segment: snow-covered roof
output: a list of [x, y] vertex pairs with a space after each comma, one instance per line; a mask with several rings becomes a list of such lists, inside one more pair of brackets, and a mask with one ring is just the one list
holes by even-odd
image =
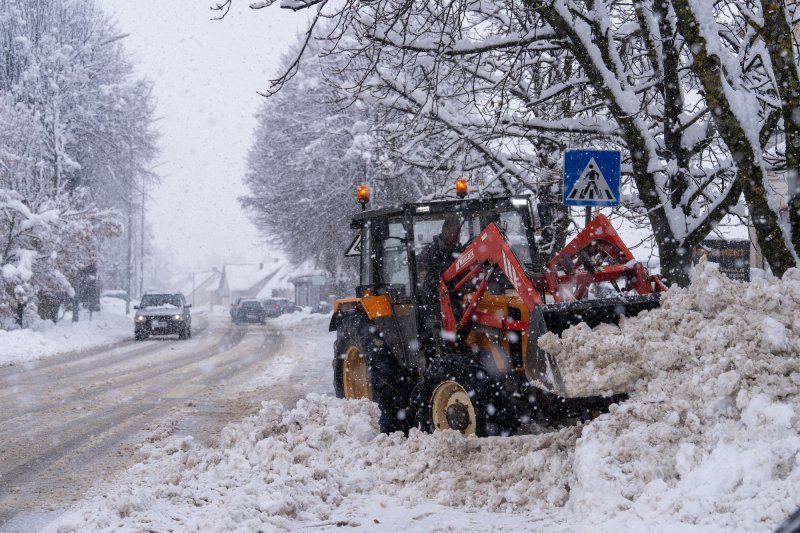
[[288, 279], [293, 275], [293, 270], [288, 263], [282, 263], [278, 268], [274, 275], [270, 278], [258, 294], [257, 297], [261, 299], [267, 298], [271, 298], [276, 290], [287, 289], [292, 289], [292, 286]]
[[220, 281], [220, 286], [225, 280], [229, 290], [238, 292], [250, 290], [261, 282], [266, 278], [276, 272], [275, 266], [271, 264], [257, 263], [255, 264], [228, 264], [224, 265], [222, 278]]
[[214, 292], [217, 288], [222, 274], [216, 269], [213, 271], [201, 273], [205, 276], [201, 285], [197, 285], [197, 279], [195, 280], [196, 284], [196, 287], [200, 287], [205, 284], [205, 291], [210, 292]]
[[293, 268], [291, 276], [287, 278], [287, 282], [294, 283], [297, 281], [306, 282], [314, 280], [318, 283], [323, 283], [330, 277], [327, 271], [316, 268], [311, 262], [307, 261]]
[[187, 296], [192, 294], [193, 290], [197, 290], [201, 288], [205, 285], [207, 290], [214, 291], [218, 288], [220, 273], [216, 268], [212, 270], [174, 275], [169, 281], [170, 285]]

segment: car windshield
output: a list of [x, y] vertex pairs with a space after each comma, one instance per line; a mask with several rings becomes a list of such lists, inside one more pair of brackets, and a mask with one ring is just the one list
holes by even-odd
[[248, 302], [244, 302], [240, 305], [244, 308], [257, 308], [261, 307], [261, 303], [254, 301], [246, 301]]
[[181, 301], [179, 296], [175, 294], [149, 294], [143, 296], [140, 303], [140, 308], [155, 307], [181, 307]]

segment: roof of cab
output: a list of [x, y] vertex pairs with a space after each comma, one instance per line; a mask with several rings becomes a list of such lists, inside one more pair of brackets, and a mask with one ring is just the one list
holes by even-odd
[[441, 200], [426, 202], [418, 202], [398, 205], [360, 212], [353, 216], [351, 225], [353, 229], [361, 227], [364, 221], [403, 215], [404, 214], [421, 214], [432, 215], [444, 213], [485, 209], [490, 206], [509, 206], [512, 199], [524, 199], [527, 204], [529, 196], [498, 196], [493, 197], [461, 199]]

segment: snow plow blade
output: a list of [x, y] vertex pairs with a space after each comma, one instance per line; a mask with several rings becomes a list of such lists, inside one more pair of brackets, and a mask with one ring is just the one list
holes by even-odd
[[[538, 387], [529, 385], [526, 391], [528, 405], [524, 407], [532, 418], [548, 424], [555, 424], [570, 420], [579, 419], [586, 422], [602, 414], [608, 412], [610, 405], [620, 403], [628, 399], [628, 393], [615, 394], [611, 396], [600, 396], [574, 397], [568, 398], [545, 391]], [[533, 412], [529, 411], [532, 406]]]
[[[564, 399], [568, 396], [556, 359], [538, 346], [538, 340], [541, 335], [550, 332], [560, 336], [568, 328], [582, 322], [593, 328], [604, 323], [617, 324], [621, 316], [632, 317], [643, 311], [657, 308], [660, 304], [660, 293], [643, 295], [629, 296], [620, 295], [610, 298], [565, 303], [540, 305], [535, 308], [531, 315], [528, 331], [528, 344], [526, 352], [526, 378], [534, 385], [561, 398], [560, 402], [565, 408]], [[580, 410], [581, 399], [587, 404], [595, 405], [599, 401], [597, 397], [569, 398], [570, 411]]]

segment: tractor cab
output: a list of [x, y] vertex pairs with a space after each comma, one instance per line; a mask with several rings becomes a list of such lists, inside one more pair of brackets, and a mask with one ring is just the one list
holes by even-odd
[[360, 284], [356, 292], [371, 290], [380, 293], [389, 293], [398, 298], [415, 298], [420, 288], [416, 259], [433, 241], [441, 232], [445, 218], [455, 212], [461, 224], [459, 240], [462, 247], [471, 241], [490, 223], [494, 223], [503, 230], [519, 261], [524, 264], [533, 264], [536, 257], [533, 223], [527, 197], [503, 197], [485, 199], [442, 201], [408, 204], [402, 206], [362, 212], [354, 217], [351, 228], [361, 230], [350, 248], [350, 255], [358, 255], [360, 259]]
[[[410, 367], [417, 367], [415, 353], [424, 347], [425, 331], [431, 329], [430, 319], [439, 315], [439, 308], [431, 306], [431, 285], [424, 283], [419, 267], [418, 259], [441, 232], [446, 217], [456, 214], [460, 223], [459, 243], [461, 249], [492, 223], [501, 229], [519, 262], [529, 267], [538, 262], [533, 219], [528, 198], [520, 196], [424, 202], [360, 212], [353, 217], [351, 227], [360, 231], [349, 248], [347, 255], [360, 257], [360, 280], [355, 295], [362, 300], [371, 296], [388, 296], [388, 308], [375, 320], [391, 322], [385, 331], [398, 331], [398, 338], [389, 340], [390, 345], [403, 345], [404, 349], [399, 358]], [[399, 339], [415, 339], [404, 343]]]

